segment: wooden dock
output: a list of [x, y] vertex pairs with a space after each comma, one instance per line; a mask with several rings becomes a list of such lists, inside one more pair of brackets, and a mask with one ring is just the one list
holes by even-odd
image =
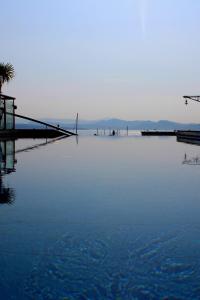
[[176, 132], [178, 138], [179, 137], [180, 137], [192, 139], [196, 139], [200, 140], [200, 131], [186, 130], [187, 131], [179, 130]]
[[200, 131], [196, 131], [188, 130], [186, 131], [177, 131], [176, 133], [177, 137], [177, 141], [180, 142], [182, 142], [192, 144], [200, 145]]
[[176, 136], [176, 131], [163, 131], [151, 130], [147, 130], [145, 131], [141, 131], [142, 136]]

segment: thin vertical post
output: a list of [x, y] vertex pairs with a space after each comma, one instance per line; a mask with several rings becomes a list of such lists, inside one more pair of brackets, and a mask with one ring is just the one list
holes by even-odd
[[76, 135], [78, 131], [78, 114], [77, 112], [76, 121]]
[[7, 129], [6, 126], [7, 125], [6, 122], [6, 102], [4, 98], [4, 130]]
[[15, 115], [14, 117], [15, 109], [15, 104], [13, 99], [13, 129], [15, 129]]
[[15, 151], [15, 140], [13, 140], [13, 170], [16, 162], [15, 155], [16, 152]]

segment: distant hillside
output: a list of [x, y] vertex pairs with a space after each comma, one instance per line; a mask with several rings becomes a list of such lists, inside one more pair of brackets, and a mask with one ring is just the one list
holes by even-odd
[[[200, 124], [190, 123], [189, 124], [185, 123], [179, 123], [166, 120], [155, 121], [145, 120], [138, 120], [130, 121], [118, 119], [106, 119], [102, 120], [91, 121], [83, 120], [79, 120], [79, 129], [97, 129], [95, 128], [104, 129], [109, 129], [107, 128], [116, 129], [124, 129], [128, 126], [129, 129], [134, 130], [185, 130], [189, 129], [194, 130], [200, 130]], [[42, 121], [47, 122], [53, 125], [59, 125], [64, 128], [73, 129], [75, 125], [75, 120], [53, 119], [41, 119]], [[45, 127], [33, 123], [27, 122], [29, 123], [17, 123], [16, 126], [18, 128], [34, 128]]]

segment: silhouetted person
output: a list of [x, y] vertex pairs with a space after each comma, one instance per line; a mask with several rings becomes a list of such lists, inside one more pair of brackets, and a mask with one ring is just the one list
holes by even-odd
[[116, 132], [115, 134], [115, 130], [112, 131], [112, 136], [115, 136]]

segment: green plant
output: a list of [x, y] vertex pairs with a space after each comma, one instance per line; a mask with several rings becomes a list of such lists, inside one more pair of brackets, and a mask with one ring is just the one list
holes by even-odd
[[9, 82], [15, 75], [14, 68], [12, 64], [8, 63], [4, 64], [6, 63], [0, 63], [0, 94], [2, 91], [2, 86], [5, 82]]

